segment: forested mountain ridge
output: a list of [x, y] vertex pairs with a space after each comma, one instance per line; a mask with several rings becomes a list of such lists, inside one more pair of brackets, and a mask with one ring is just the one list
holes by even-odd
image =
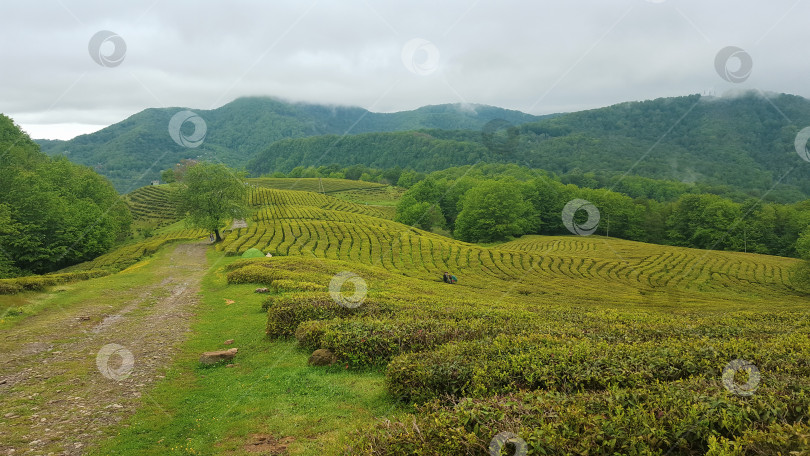
[[[186, 108], [155, 108], [147, 109], [124, 120], [94, 133], [80, 136], [68, 141], [38, 141], [44, 152], [50, 155], [64, 154], [73, 162], [90, 166], [110, 179], [121, 193], [147, 184], [158, 177], [160, 170], [168, 168], [185, 158], [206, 158], [242, 168], [247, 160], [274, 142], [286, 138], [297, 138], [319, 135], [427, 129], [479, 130], [492, 119], [505, 119], [516, 124], [537, 120], [537, 116], [485, 105], [446, 105], [426, 106], [415, 110], [392, 113], [376, 113], [360, 108], [285, 102], [274, 98], [248, 97], [238, 99], [219, 108], [208, 110], [191, 109], [205, 121], [207, 136], [198, 148], [186, 148], [175, 143], [168, 133], [168, 124], [173, 115]], [[183, 132], [190, 135], [194, 127], [188, 123], [183, 126]]]
[[626, 173], [633, 175], [691, 183], [698, 182], [774, 201], [793, 202], [810, 197], [810, 164], [801, 160], [794, 148], [796, 133], [810, 123], [810, 101], [801, 97], [782, 94], [765, 96], [752, 92], [740, 96], [724, 98], [689, 96], [623, 103], [608, 107], [560, 115], [525, 124], [504, 127], [488, 136], [482, 131], [449, 131], [429, 130], [399, 133], [371, 133], [341, 137], [330, 136], [285, 140], [270, 145], [247, 164], [246, 169], [255, 175], [276, 171], [288, 171], [295, 167], [336, 163], [342, 166], [361, 164], [378, 168], [407, 167], [426, 172], [481, 162], [516, 163], [561, 174], [583, 175], [577, 185], [586, 186], [594, 179], [588, 173], [616, 176]]

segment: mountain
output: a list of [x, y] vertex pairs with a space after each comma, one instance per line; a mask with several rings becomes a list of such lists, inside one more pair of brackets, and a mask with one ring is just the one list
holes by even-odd
[[[463, 105], [459, 104], [428, 106], [414, 110], [392, 113], [374, 113], [361, 108], [285, 102], [274, 98], [249, 97], [239, 99], [214, 110], [194, 110], [205, 122], [207, 133], [201, 145], [196, 148], [187, 148], [175, 143], [169, 135], [168, 128], [170, 118], [186, 108], [155, 108], [142, 111], [125, 120], [94, 133], [80, 136], [68, 141], [39, 140], [40, 148], [49, 155], [65, 154], [71, 161], [90, 166], [110, 179], [121, 193], [147, 184], [159, 176], [159, 171], [170, 167], [184, 158], [208, 158], [241, 168], [248, 159], [277, 140], [329, 134], [348, 134], [426, 129], [479, 130], [491, 120], [502, 119], [518, 124], [537, 120], [539, 117], [520, 112], [482, 105]], [[193, 133], [193, 125], [188, 122], [182, 127], [186, 135]]]
[[609, 107], [559, 115], [537, 121], [489, 132], [424, 130], [415, 132], [373, 133], [341, 137], [329, 136], [285, 140], [271, 144], [246, 164], [246, 168], [254, 175], [275, 171], [288, 171], [294, 167], [336, 163], [346, 166], [358, 163], [375, 167], [410, 166], [420, 171], [433, 171], [449, 167], [486, 162], [516, 163], [564, 174], [584, 176], [576, 184], [583, 186], [596, 175], [616, 178], [624, 174], [704, 184], [726, 193], [733, 192], [779, 202], [793, 202], [810, 197], [810, 164], [800, 158], [795, 149], [794, 142], [798, 132], [810, 123], [810, 101], [794, 95], [766, 95], [751, 92], [720, 98], [696, 95], [617, 104]]

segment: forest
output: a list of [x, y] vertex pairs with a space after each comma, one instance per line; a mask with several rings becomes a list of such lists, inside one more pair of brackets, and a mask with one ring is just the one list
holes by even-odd
[[0, 115], [0, 277], [10, 277], [35, 273], [45, 273], [97, 257], [123, 241], [130, 235], [131, 213], [109, 181], [90, 168], [72, 163], [65, 158], [50, 158], [39, 150], [39, 146], [17, 127], [9, 117]]
[[421, 172], [438, 171], [449, 167], [493, 162], [512, 163], [565, 175], [595, 176], [576, 183], [591, 187], [587, 179], [609, 180], [626, 175], [668, 180], [699, 185], [713, 192], [735, 193], [774, 202], [788, 203], [801, 201], [810, 195], [810, 172], [794, 149], [794, 140], [801, 125], [810, 124], [810, 101], [790, 95], [762, 95], [751, 92], [732, 98], [714, 98], [697, 95], [618, 104], [613, 106], [555, 116], [524, 124], [501, 121], [475, 131], [426, 130], [388, 133], [370, 133], [342, 136], [332, 135], [277, 141], [256, 154], [245, 166], [254, 177], [275, 171], [289, 172], [296, 167], [336, 163], [343, 167], [359, 164], [376, 168], [408, 167]]

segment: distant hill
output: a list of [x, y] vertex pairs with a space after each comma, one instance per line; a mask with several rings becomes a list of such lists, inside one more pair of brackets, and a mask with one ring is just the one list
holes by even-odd
[[423, 107], [415, 110], [392, 113], [374, 113], [361, 108], [291, 103], [272, 98], [251, 97], [238, 99], [217, 109], [209, 110], [191, 109], [206, 122], [207, 135], [199, 148], [184, 148], [173, 141], [168, 132], [168, 123], [172, 116], [185, 108], [156, 108], [144, 110], [123, 121], [91, 134], [83, 135], [68, 141], [37, 140], [43, 151], [50, 155], [66, 155], [71, 161], [90, 166], [111, 180], [119, 192], [127, 192], [157, 178], [160, 170], [168, 168], [183, 158], [214, 158], [232, 166], [243, 167], [248, 159], [278, 140], [330, 134], [340, 135], [371, 132], [428, 129], [479, 130], [492, 119], [503, 119], [516, 124], [534, 121], [540, 118], [516, 111], [481, 105], [440, 105]]
[[698, 182], [775, 201], [792, 202], [810, 197], [810, 164], [801, 160], [794, 148], [796, 133], [810, 123], [810, 100], [790, 95], [770, 95], [766, 98], [754, 93], [726, 98], [703, 97], [699, 95], [624, 103], [604, 108], [565, 114], [497, 131], [488, 136], [479, 131], [451, 131], [427, 130], [415, 132], [373, 133], [342, 137], [328, 136], [284, 140], [271, 144], [245, 165], [254, 176], [274, 171], [288, 171], [294, 167], [335, 163], [346, 166], [358, 163], [375, 167], [412, 167], [420, 171], [430, 171], [482, 162], [511, 162], [565, 174], [601, 173], [616, 176], [624, 173], [691, 183]]

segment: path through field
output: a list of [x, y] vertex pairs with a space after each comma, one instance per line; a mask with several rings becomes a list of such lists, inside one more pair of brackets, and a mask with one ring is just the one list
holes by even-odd
[[[46, 310], [12, 327], [0, 336], [0, 454], [83, 454], [87, 447], [105, 436], [105, 428], [120, 422], [133, 413], [135, 400], [146, 393], [152, 382], [161, 378], [165, 368], [169, 365], [179, 343], [185, 340], [198, 299], [200, 282], [208, 267], [205, 254], [206, 244], [179, 244], [155, 256], [146, 269], [146, 280], [137, 280], [135, 286], [118, 290], [91, 290], [88, 298], [74, 305]], [[124, 347], [109, 346], [106, 350], [117, 353], [106, 359], [98, 352], [110, 343]]]

